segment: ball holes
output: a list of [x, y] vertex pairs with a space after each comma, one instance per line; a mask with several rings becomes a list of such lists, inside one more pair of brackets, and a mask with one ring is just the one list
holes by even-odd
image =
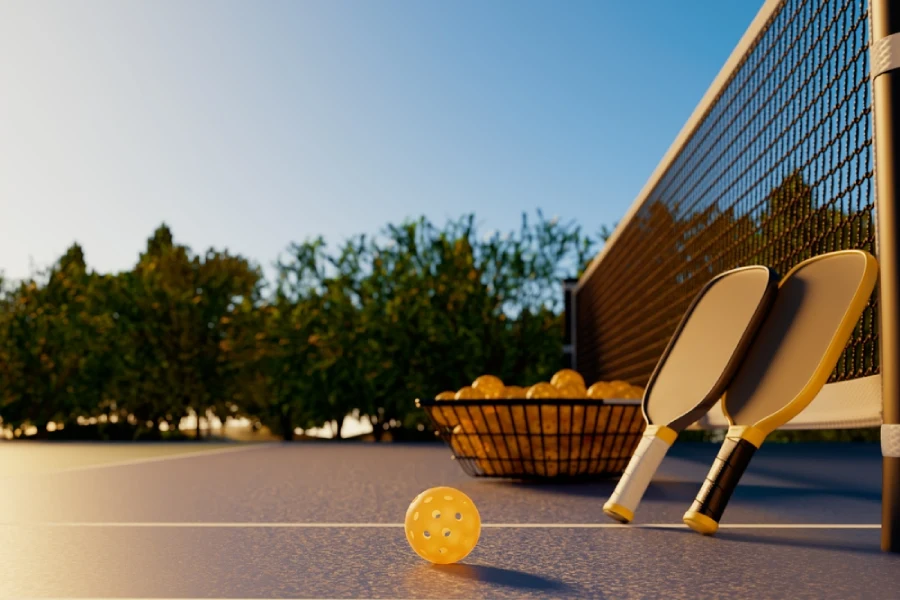
[[433, 497], [429, 496], [424, 501], [425, 505], [426, 504], [430, 503], [433, 499]]
[[435, 519], [440, 519], [441, 515], [440, 511], [438, 510], [434, 510], [432, 513], [432, 517]]
[[440, 549], [440, 554], [446, 554], [448, 552], [446, 548], [442, 547]]
[[[457, 521], [461, 521], [462, 519], [462, 514], [458, 512], [455, 515], [455, 517]], [[418, 514], [417, 512], [416, 514]]]
[[446, 539], [446, 537], [450, 537], [451, 533], [451, 531], [449, 528], [445, 528], [442, 530], [442, 534]]
[[414, 521], [417, 521], [419, 518], [419, 512], [415, 512], [413, 518]]
[[427, 531], [424, 531], [424, 534], [423, 534], [426, 539], [430, 539], [431, 535], [429, 531], [425, 530]]
[[452, 501], [453, 499], [453, 497], [449, 495], [447, 495], [443, 498], [447, 501]]

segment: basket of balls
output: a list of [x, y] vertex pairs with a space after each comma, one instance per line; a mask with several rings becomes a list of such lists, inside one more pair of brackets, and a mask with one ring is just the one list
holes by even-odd
[[602, 478], [621, 475], [640, 440], [645, 424], [639, 403], [644, 390], [624, 381], [597, 382], [587, 388], [580, 374], [568, 368], [555, 373], [550, 382], [539, 382], [527, 388], [503, 383], [497, 376], [484, 375], [456, 392], [444, 391], [433, 400], [416, 399], [416, 405], [425, 411], [439, 435], [450, 447], [455, 458], [467, 474], [476, 477], [496, 477], [516, 479]]

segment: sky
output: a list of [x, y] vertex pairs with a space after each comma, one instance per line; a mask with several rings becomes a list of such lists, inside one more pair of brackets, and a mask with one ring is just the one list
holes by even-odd
[[387, 224], [424, 215], [439, 224], [473, 212], [482, 231], [516, 229], [524, 211], [576, 222], [589, 234], [618, 221], [632, 203], [761, 6], [761, 0], [627, 1], [313, 0], [0, 0], [0, 273], [19, 280], [55, 261], [75, 241], [84, 248], [89, 267], [104, 273], [131, 268], [155, 228], [165, 221], [178, 241], [201, 253], [212, 246], [248, 257], [266, 270], [289, 245], [320, 234], [332, 245], [358, 233], [375, 234]]

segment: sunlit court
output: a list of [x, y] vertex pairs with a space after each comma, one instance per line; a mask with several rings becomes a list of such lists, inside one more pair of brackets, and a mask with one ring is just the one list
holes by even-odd
[[[880, 452], [875, 444], [775, 444], [762, 448], [734, 496], [727, 519], [714, 539], [690, 532], [680, 520], [717, 450], [715, 444], [676, 444], [647, 493], [634, 525], [621, 525], [604, 518], [600, 509], [616, 482], [530, 484], [472, 479], [463, 473], [442, 444], [322, 443], [299, 445], [268, 443], [140, 459], [32, 476], [4, 477], [2, 509], [4, 597], [465, 598], [629, 597], [742, 595], [747, 585], [775, 585], [800, 597], [889, 597], [897, 577], [893, 555], [880, 553]], [[463, 562], [434, 566], [415, 555], [404, 537], [403, 516], [410, 501], [423, 490], [437, 485], [456, 487], [471, 497], [481, 513], [483, 528], [478, 545]], [[739, 561], [725, 578], [705, 578], [708, 566], [730, 556]], [[75, 445], [64, 452], [74, 454], [94, 448]], [[7, 460], [9, 447], [3, 446], [0, 459]]]
[[894, 599], [900, 596], [900, 256], [900, 7], [890, 0], [767, 0], [747, 3], [459, 2], [115, 2], [111, 0], [0, 0], [0, 508], [0, 598], [195, 599], [529, 598]]

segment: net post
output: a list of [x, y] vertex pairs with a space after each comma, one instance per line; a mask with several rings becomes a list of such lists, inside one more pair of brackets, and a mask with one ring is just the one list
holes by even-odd
[[563, 280], [564, 312], [564, 320], [563, 347], [562, 368], [576, 369], [576, 352], [575, 348], [576, 338], [576, 326], [577, 320], [575, 302], [578, 279], [570, 278]]
[[873, 121], [874, 125], [875, 175], [878, 256], [880, 267], [879, 321], [880, 327], [879, 343], [883, 410], [882, 445], [883, 463], [881, 548], [887, 552], [900, 552], [900, 456], [890, 456], [896, 452], [886, 451], [889, 433], [900, 428], [900, 317], [897, 306], [900, 301], [900, 237], [900, 190], [897, 185], [897, 175], [900, 171], [900, 156], [895, 147], [900, 141], [900, 38], [900, 7], [892, 0], [870, 0], [870, 28]]

